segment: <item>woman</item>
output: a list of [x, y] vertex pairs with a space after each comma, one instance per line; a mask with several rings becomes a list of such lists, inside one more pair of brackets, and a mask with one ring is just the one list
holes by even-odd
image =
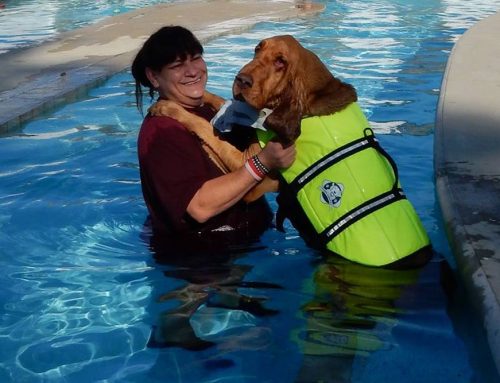
[[[185, 242], [193, 237], [205, 244], [212, 243], [215, 237], [219, 244], [236, 239], [255, 240], [269, 225], [272, 217], [269, 207], [263, 198], [251, 204], [244, 203], [241, 199], [250, 189], [256, 185], [263, 174], [257, 174], [248, 166], [224, 175], [209, 158], [198, 139], [187, 131], [179, 122], [168, 117], [155, 117], [148, 115], [144, 120], [138, 137], [138, 152], [143, 195], [150, 214], [154, 234]], [[209, 120], [214, 116], [216, 111], [201, 102], [207, 80], [207, 66], [202, 56], [203, 48], [191, 31], [179, 26], [169, 26], [162, 28], [150, 36], [136, 56], [132, 66], [132, 73], [136, 82], [136, 97], [138, 108], [142, 112], [142, 87], [148, 88], [151, 98], [156, 90], [160, 98], [174, 101], [189, 111]], [[295, 158], [294, 146], [283, 148], [280, 143], [270, 142], [258, 155], [258, 160], [264, 165], [262, 171], [289, 167]]]

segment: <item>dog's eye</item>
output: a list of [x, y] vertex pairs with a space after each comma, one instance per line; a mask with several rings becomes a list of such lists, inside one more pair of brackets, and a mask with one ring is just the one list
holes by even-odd
[[280, 56], [278, 56], [275, 60], [274, 62], [275, 68], [279, 70], [285, 68], [285, 67], [287, 63], [284, 57]]

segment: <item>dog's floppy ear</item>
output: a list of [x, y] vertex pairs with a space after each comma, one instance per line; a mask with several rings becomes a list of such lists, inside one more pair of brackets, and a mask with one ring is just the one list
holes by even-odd
[[292, 144], [300, 134], [300, 127], [302, 115], [301, 103], [293, 95], [292, 85], [290, 83], [281, 94], [279, 104], [266, 119], [263, 125], [268, 129], [274, 131], [277, 135], [280, 142], [284, 144]]

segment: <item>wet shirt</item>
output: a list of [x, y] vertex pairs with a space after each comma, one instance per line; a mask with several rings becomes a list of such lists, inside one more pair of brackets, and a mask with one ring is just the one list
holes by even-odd
[[[240, 202], [224, 212], [201, 224], [192, 219], [186, 212], [187, 206], [199, 188], [208, 180], [222, 175], [221, 171], [210, 159], [202, 147], [199, 139], [188, 131], [177, 121], [168, 117], [148, 116], [144, 119], [138, 138], [138, 151], [142, 191], [150, 215], [153, 231], [162, 235], [190, 235], [205, 236], [214, 233], [246, 232], [250, 235], [255, 230], [261, 231], [263, 227], [269, 225], [271, 214], [268, 204], [263, 198], [251, 204]], [[209, 121], [215, 113], [208, 105], [189, 110]]]

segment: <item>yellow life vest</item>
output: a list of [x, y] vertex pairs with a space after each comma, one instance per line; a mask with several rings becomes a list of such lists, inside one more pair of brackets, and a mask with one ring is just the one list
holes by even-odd
[[[381, 148], [372, 131], [367, 120], [357, 103], [353, 103], [342, 110], [331, 115], [307, 117], [301, 121], [301, 133], [296, 141], [297, 157], [292, 166], [280, 172], [285, 182], [277, 198], [279, 206], [278, 215], [284, 214], [307, 242], [314, 247], [327, 249], [347, 259], [364, 265], [377, 266], [387, 265], [414, 253], [430, 244], [427, 234], [411, 203], [407, 199], [400, 185], [397, 168], [391, 157]], [[274, 136], [273, 132], [257, 130], [259, 140], [262, 146]]]

